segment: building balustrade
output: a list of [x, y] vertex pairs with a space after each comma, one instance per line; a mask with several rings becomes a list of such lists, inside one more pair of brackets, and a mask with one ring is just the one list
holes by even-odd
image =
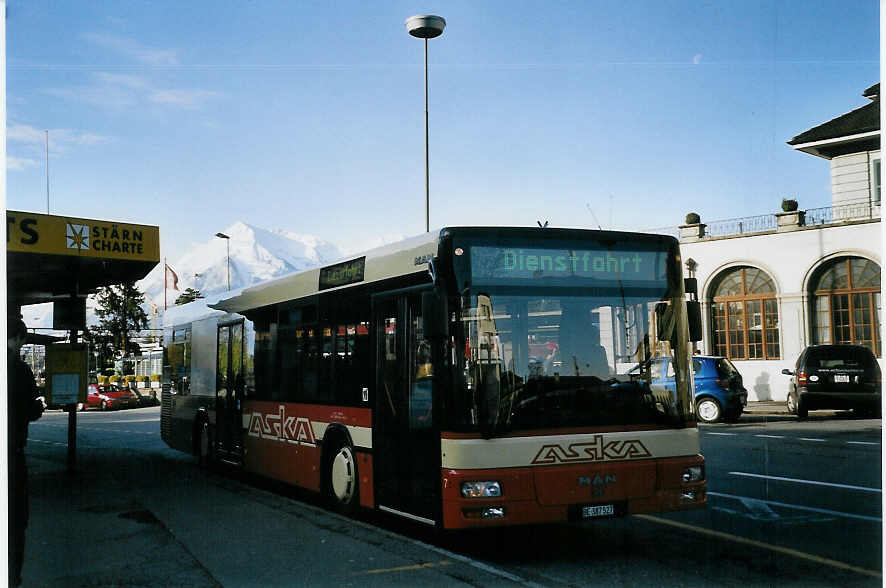
[[[805, 218], [801, 213], [798, 227], [807, 227], [837, 224], [848, 222], [876, 219], [881, 218], [880, 205], [866, 201], [861, 202], [809, 209], [800, 212], [805, 212]], [[712, 221], [705, 224], [702, 240], [732, 236], [774, 232], [779, 230], [779, 214], [768, 214]], [[680, 226], [670, 226], [644, 230], [641, 232], [665, 234], [680, 238]], [[782, 222], [782, 228], [786, 223]]]

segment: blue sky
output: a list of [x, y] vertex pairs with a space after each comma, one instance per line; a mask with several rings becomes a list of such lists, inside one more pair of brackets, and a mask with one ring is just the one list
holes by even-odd
[[430, 158], [431, 224], [533, 224], [541, 218], [556, 226], [597, 227], [635, 229], [676, 225], [692, 210], [707, 220], [771, 213], [786, 196], [796, 197], [803, 209], [830, 205], [829, 162], [791, 149], [785, 142], [797, 134], [865, 103], [861, 91], [879, 80], [879, 17], [877, 1], [717, 2], [383, 2], [81, 2], [9, 0], [7, 23], [7, 208], [46, 212], [44, 130], [50, 130], [50, 213], [160, 225], [162, 254], [172, 260], [236, 221], [314, 235], [352, 250], [386, 235], [412, 235], [424, 231], [423, 47], [406, 33], [403, 20], [412, 14], [437, 13], [448, 20], [443, 36], [430, 42]]

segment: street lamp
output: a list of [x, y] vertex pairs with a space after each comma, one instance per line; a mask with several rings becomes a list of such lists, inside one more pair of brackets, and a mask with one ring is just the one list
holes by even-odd
[[431, 15], [416, 15], [406, 19], [405, 24], [410, 35], [424, 40], [425, 58], [424, 66], [425, 112], [425, 147], [426, 211], [426, 232], [429, 232], [429, 181], [428, 130], [428, 39], [435, 38], [442, 34], [446, 24], [445, 19], [439, 16]]
[[226, 241], [227, 249], [227, 288], [230, 292], [230, 250], [229, 245], [230, 241], [230, 237], [223, 233], [219, 232], [214, 235]]

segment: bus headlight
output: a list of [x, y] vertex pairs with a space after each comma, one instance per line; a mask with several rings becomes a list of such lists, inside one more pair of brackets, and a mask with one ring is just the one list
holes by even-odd
[[681, 478], [682, 482], [685, 483], [697, 482], [704, 479], [704, 467], [700, 465], [690, 466], [684, 469]]
[[501, 492], [500, 483], [497, 481], [474, 481], [470, 482], [463, 482], [461, 485], [461, 493], [463, 497], [468, 498], [501, 497]]

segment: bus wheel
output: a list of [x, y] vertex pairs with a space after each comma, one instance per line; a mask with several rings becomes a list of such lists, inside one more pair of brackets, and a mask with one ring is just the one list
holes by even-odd
[[341, 443], [334, 452], [328, 464], [326, 486], [328, 493], [328, 497], [333, 507], [341, 513], [350, 513], [356, 508], [358, 493], [358, 480], [356, 459], [352, 448], [347, 443]]

